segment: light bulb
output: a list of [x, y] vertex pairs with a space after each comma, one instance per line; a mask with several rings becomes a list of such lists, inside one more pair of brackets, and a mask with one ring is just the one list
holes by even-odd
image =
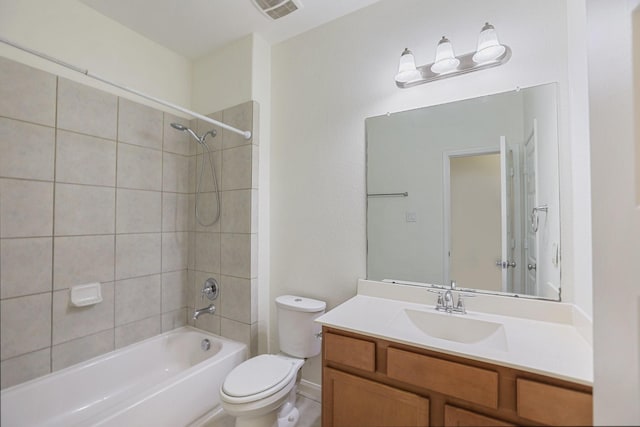
[[479, 36], [476, 53], [472, 57], [473, 61], [479, 64], [495, 60], [505, 53], [506, 48], [499, 43], [498, 37], [494, 27], [487, 22], [483, 27]]
[[420, 79], [422, 76], [420, 72], [416, 69], [415, 60], [413, 55], [411, 51], [407, 48], [405, 48], [401, 55], [399, 63], [398, 73], [396, 75], [395, 79], [397, 82], [404, 83], [411, 81]]
[[453, 71], [459, 66], [460, 62], [455, 56], [451, 43], [444, 35], [439, 42], [436, 49], [436, 55], [434, 63], [431, 67], [431, 71], [437, 74], [441, 74]]

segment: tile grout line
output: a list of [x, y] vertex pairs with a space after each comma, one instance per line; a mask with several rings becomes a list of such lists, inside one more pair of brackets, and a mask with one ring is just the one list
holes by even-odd
[[118, 156], [120, 149], [120, 137], [119, 133], [120, 115], [120, 101], [121, 97], [117, 96], [116, 99], [116, 133], [115, 137], [116, 141], [115, 168], [114, 203], [113, 235], [113, 261], [114, 259], [113, 268], [113, 307], [112, 311], [113, 315], [113, 324], [112, 328], [113, 332], [112, 345], [112, 349], [116, 350], [116, 297], [117, 285], [116, 281], [117, 277], [116, 273], [117, 259], [117, 207], [118, 185]]
[[59, 113], [58, 103], [59, 99], [59, 76], [55, 76], [55, 83], [54, 116], [54, 144], [53, 157], [52, 208], [52, 220], [51, 253], [51, 283], [50, 298], [51, 304], [50, 308], [51, 312], [50, 317], [50, 333], [49, 362], [50, 360], [49, 373], [53, 372], [53, 357], [54, 335], [54, 296], [55, 286], [54, 282], [55, 278], [55, 242], [56, 228], [55, 224], [56, 214], [55, 216], [56, 199], [57, 161], [58, 131]]

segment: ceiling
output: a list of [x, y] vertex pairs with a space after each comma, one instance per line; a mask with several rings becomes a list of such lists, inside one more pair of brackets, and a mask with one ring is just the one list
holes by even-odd
[[269, 43], [277, 43], [374, 3], [380, 0], [301, 0], [302, 8], [278, 20], [273, 20], [265, 16], [250, 0], [79, 0], [83, 3], [115, 21], [179, 54], [191, 59], [196, 59], [232, 41], [252, 33], [257, 33]]

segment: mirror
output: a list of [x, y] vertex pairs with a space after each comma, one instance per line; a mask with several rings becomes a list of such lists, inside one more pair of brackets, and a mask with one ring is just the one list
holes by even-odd
[[365, 120], [367, 145], [367, 278], [412, 284], [447, 285], [454, 280], [457, 287], [485, 292], [560, 300], [560, 220], [558, 150], [557, 87], [553, 83], [525, 89], [369, 118]]

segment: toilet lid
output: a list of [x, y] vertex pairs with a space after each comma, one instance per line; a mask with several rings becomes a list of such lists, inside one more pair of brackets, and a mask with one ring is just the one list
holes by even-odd
[[290, 361], [271, 355], [261, 355], [250, 359], [242, 363], [232, 370], [227, 376], [223, 384], [223, 390], [227, 395], [235, 397], [244, 397], [260, 393], [271, 388], [288, 379], [294, 366]]

